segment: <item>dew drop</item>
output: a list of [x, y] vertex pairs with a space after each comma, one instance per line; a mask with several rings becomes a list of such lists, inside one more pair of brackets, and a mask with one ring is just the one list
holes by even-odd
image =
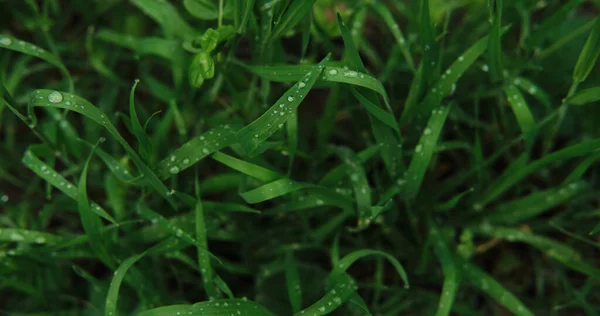
[[298, 88], [302, 89], [303, 88], [307, 85], [303, 82], [299, 82], [298, 84]]
[[484, 72], [488, 72], [489, 70], [489, 66], [486, 64], [484, 64], [481, 68]]
[[186, 158], [181, 162], [186, 165], [190, 163], [190, 159]]
[[533, 87], [532, 87], [527, 91], [531, 94], [535, 94], [537, 92], [537, 88]]
[[417, 153], [421, 152], [422, 149], [422, 145], [420, 144], [416, 146], [415, 151]]
[[211, 152], [206, 148], [203, 148], [202, 150], [202, 154], [203, 153], [207, 155]]
[[463, 60], [464, 62], [464, 56], [461, 56], [457, 59], [462, 62]]
[[63, 101], [63, 96], [60, 92], [56, 91], [52, 91], [48, 96], [48, 100], [52, 103], [59, 103]]
[[289, 102], [293, 102], [294, 101], [294, 97], [290, 96], [288, 96], [287, 99]]
[[333, 76], [336, 75], [337, 75], [338, 71], [336, 69], [332, 69], [328, 71], [328, 74]]
[[358, 75], [359, 74], [355, 71], [348, 71], [344, 73], [344, 76], [347, 77], [357, 77]]
[[431, 133], [431, 129], [430, 128], [426, 128], [424, 131], [424, 135], [430, 135]]
[[12, 44], [12, 40], [9, 38], [3, 37], [1, 38], [0, 39], [0, 45], [8, 46]]
[[175, 166], [174, 166], [170, 168], [169, 171], [172, 174], [176, 174], [180, 171], [179, 167]]

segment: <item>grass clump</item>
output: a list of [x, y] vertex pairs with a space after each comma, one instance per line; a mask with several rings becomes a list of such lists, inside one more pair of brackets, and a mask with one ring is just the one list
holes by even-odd
[[58, 1], [19, 1], [2, 10], [0, 134], [0, 312], [12, 315], [433, 315], [523, 315], [596, 314], [600, 307], [598, 179], [600, 74], [598, 68], [600, 25], [598, 1], [378, 1], [356, 0], [266, 1], [204, 0]]

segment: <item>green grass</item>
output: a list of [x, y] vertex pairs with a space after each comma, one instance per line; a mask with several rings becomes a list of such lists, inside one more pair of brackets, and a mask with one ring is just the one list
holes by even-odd
[[472, 315], [597, 315], [600, 310], [600, 168], [600, 102], [600, 0], [459, 1], [287, 0], [82, 1], [28, 0], [3, 3], [0, 47], [0, 314], [5, 315]]

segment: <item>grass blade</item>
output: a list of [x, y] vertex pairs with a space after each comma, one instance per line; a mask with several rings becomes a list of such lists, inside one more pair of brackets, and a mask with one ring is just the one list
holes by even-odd
[[456, 298], [461, 279], [460, 271], [456, 266], [452, 255], [443, 237], [434, 223], [430, 223], [430, 236], [434, 250], [442, 267], [444, 275], [444, 280], [442, 288], [442, 292], [438, 306], [436, 316], [449, 315], [452, 309], [453, 304]]
[[585, 81], [585, 80], [592, 70], [597, 60], [600, 55], [600, 16], [595, 19], [594, 25], [579, 56], [573, 72], [573, 80], [575, 84]]
[[300, 104], [304, 99], [322, 72], [330, 57], [328, 56], [316, 66], [308, 73], [277, 100], [273, 106], [257, 119], [240, 130], [236, 135], [239, 142], [251, 156], [254, 154], [259, 145], [273, 135], [277, 130], [281, 129], [291, 114], [294, 113]]
[[592, 87], [594, 88], [590, 88], [582, 90], [578, 92], [567, 100], [566, 102], [570, 104], [578, 105], [582, 105], [599, 101], [600, 99], [600, 87]]
[[488, 42], [488, 53], [490, 74], [492, 75], [493, 80], [498, 81], [503, 78], [502, 51], [501, 38], [501, 26], [503, 6], [503, 0], [495, 0], [495, 12]]
[[218, 293], [214, 283], [214, 271], [211, 265], [209, 256], [207, 251], [208, 247], [208, 243], [205, 222], [204, 210], [202, 201], [198, 199], [195, 208], [196, 238], [198, 242], [197, 253], [198, 264], [201, 272], [205, 291], [207, 294], [210, 301], [221, 297], [219, 293]]
[[244, 316], [275, 316], [264, 307], [255, 302], [249, 301], [245, 299], [222, 299], [208, 302], [202, 302], [191, 305], [177, 305], [165, 306], [147, 310], [139, 314], [139, 316], [152, 316], [175, 315], [186, 315], [209, 316], [243, 315]]
[[510, 104], [523, 134], [525, 138], [531, 141], [533, 137], [533, 133], [535, 132], [535, 121], [527, 103], [523, 96], [520, 92], [514, 85], [510, 84], [504, 88], [505, 94]]
[[427, 168], [432, 157], [446, 119], [447, 118], [452, 106], [448, 106], [433, 110], [428, 123], [414, 151], [414, 154], [406, 175], [406, 188], [405, 195], [410, 198], [416, 197], [419, 192]]
[[136, 87], [139, 82], [139, 79], [136, 79], [130, 93], [129, 101], [130, 119], [133, 132], [136, 137], [138, 141], [138, 150], [142, 158], [143, 157], [147, 162], [152, 154], [152, 148], [150, 140], [147, 135], [138, 118], [135, 107], [135, 91]]
[[292, 1], [281, 18], [275, 22], [276, 26], [270, 36], [271, 39], [276, 39], [280, 37], [291, 30], [302, 20], [305, 15], [310, 14], [312, 7], [316, 0], [306, 0], [304, 1]]
[[293, 313], [296, 313], [300, 311], [302, 304], [302, 291], [301, 287], [300, 278], [294, 257], [292, 252], [288, 252], [286, 256], [285, 275], [286, 279], [286, 283], [288, 295], [292, 308]]
[[131, 0], [131, 2], [152, 19], [161, 26], [167, 37], [177, 37], [181, 39], [185, 39], [194, 35], [194, 30], [179, 14], [174, 6], [170, 2], [157, 0]]

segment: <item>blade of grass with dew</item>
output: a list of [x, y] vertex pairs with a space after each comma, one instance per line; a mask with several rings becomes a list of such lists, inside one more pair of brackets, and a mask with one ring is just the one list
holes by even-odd
[[334, 279], [345, 273], [345, 272], [354, 262], [367, 256], [372, 256], [374, 255], [381, 256], [388, 260], [392, 265], [402, 280], [406, 289], [410, 288], [407, 275], [403, 267], [397, 259], [389, 254], [385, 252], [377, 250], [367, 249], [353, 251], [346, 255], [338, 261], [337, 265], [333, 268], [330, 274], [330, 279]]
[[573, 81], [575, 85], [584, 81], [588, 76], [592, 70], [600, 56], [600, 16], [595, 19], [594, 25], [581, 51], [573, 72]]
[[288, 169], [288, 173], [291, 173], [292, 171], [294, 159], [297, 151], [298, 145], [298, 114], [296, 109], [289, 117], [286, 123], [286, 129], [288, 140], [288, 152], [289, 158]]
[[129, 49], [141, 55], [152, 55], [164, 58], [164, 59], [173, 61], [174, 57], [173, 51], [180, 47], [180, 45], [177, 41], [156, 37], [149, 37], [137, 38], [132, 36], [126, 35], [107, 29], [104, 29], [97, 32], [96, 35], [99, 39], [112, 44]]
[[231, 145], [237, 142], [235, 136], [238, 131], [238, 129], [229, 125], [224, 125], [212, 129], [193, 139], [187, 142], [171, 153], [165, 158], [159, 162], [156, 168], [157, 174], [161, 179], [165, 179], [182, 171], [190, 167], [211, 154]]
[[533, 316], [534, 314], [514, 295], [501, 284], [498, 282], [491, 276], [481, 270], [474, 265], [466, 262], [462, 262], [461, 267], [462, 273], [469, 282], [481, 291], [489, 296], [499, 304], [503, 306], [513, 313], [518, 316]]
[[233, 169], [262, 181], [268, 182], [273, 181], [282, 177], [279, 173], [276, 172], [263, 167], [259, 166], [220, 152], [215, 152], [211, 157], [215, 160]]
[[365, 171], [359, 158], [350, 149], [343, 147], [337, 147], [335, 150], [337, 154], [346, 165], [346, 175], [350, 178], [354, 194], [354, 199], [356, 202], [357, 207], [358, 225], [359, 227], [368, 226], [373, 217], [371, 210], [371, 189], [369, 185]]
[[293, 253], [291, 251], [286, 254], [285, 274], [287, 291], [293, 313], [297, 313], [301, 310], [302, 302], [302, 292], [299, 273]]
[[105, 304], [105, 316], [113, 316], [117, 315], [117, 305], [119, 289], [122, 282], [126, 274], [130, 267], [143, 257], [145, 253], [140, 254], [132, 256], [124, 260], [120, 265], [115, 272], [110, 284]]
[[281, 129], [291, 114], [295, 111], [311, 89], [324, 68], [330, 57], [327, 56], [300, 80], [278, 99], [273, 106], [257, 119], [240, 130], [236, 135], [239, 142], [250, 155], [253, 155], [260, 144], [266, 140], [278, 130]]
[[600, 87], [594, 87], [582, 90], [581, 90], [574, 95], [567, 99], [566, 103], [567, 102], [570, 104], [579, 105], [583, 105], [595, 102], [600, 101]]
[[143, 161], [134, 150], [120, 134], [111, 122], [107, 119], [105, 114], [92, 104], [84, 99], [75, 95], [52, 90], [40, 89], [34, 91], [31, 95], [30, 101], [28, 106], [33, 107], [51, 107], [60, 108], [76, 112], [96, 122], [102, 126], [112, 135], [115, 140], [120, 143], [131, 158], [146, 181], [150, 185], [175, 208], [175, 203], [168, 194], [169, 190], [167, 188], [157, 176]]
[[[400, 122], [401, 128], [409, 122], [418, 114], [426, 115], [434, 108], [440, 104], [444, 97], [452, 91], [452, 86], [456, 84], [469, 67], [487, 50], [488, 35], [479, 40], [469, 48], [453, 62], [451, 66], [447, 68], [444, 73], [434, 86], [430, 88], [422, 103], [411, 108], [406, 108], [402, 114]], [[502, 28], [502, 33], [506, 32], [509, 27]]]
[[439, 48], [435, 38], [435, 32], [431, 22], [430, 5], [429, 0], [421, 0], [420, 9], [420, 15], [419, 28], [421, 40], [421, 48], [423, 52], [422, 67], [422, 71], [421, 75], [422, 81], [421, 87], [425, 88], [431, 85], [436, 81], [439, 74], [436, 73], [438, 58]]
[[197, 303], [192, 305], [175, 305], [159, 307], [141, 312], [138, 316], [152, 316], [175, 315], [179, 314], [181, 315], [214, 316], [242, 315], [247, 316], [273, 316], [275, 315], [258, 303], [244, 299], [219, 299], [221, 300], [216, 300]]
[[[364, 72], [351, 70], [340, 67], [326, 66], [323, 71], [317, 82], [328, 82], [343, 83], [366, 88], [378, 93], [385, 99], [387, 99], [387, 94], [381, 82], [374, 77]], [[304, 76], [312, 70], [314, 66], [300, 65], [263, 66], [253, 66], [242, 64], [244, 68], [264, 79], [276, 82], [289, 82], [301, 80]]]
[[600, 146], [600, 139], [593, 139], [576, 144], [556, 151], [546, 155], [539, 159], [532, 162], [527, 165], [520, 166], [517, 168], [513, 168], [510, 173], [503, 175], [501, 181], [496, 185], [491, 185], [482, 196], [480, 204], [484, 205], [494, 200], [511, 187], [533, 172], [549, 164], [559, 161], [571, 158], [587, 155], [597, 150]]
[[57, 67], [65, 77], [68, 83], [69, 91], [73, 92], [74, 88], [72, 79], [67, 69], [58, 57], [47, 51], [37, 46], [27, 42], [11, 37], [4, 35], [0, 35], [0, 47], [18, 52], [41, 59]]
[[[328, 187], [332, 186], [343, 178], [348, 171], [348, 164], [342, 163], [337, 166], [329, 170], [329, 172], [324, 176], [323, 176], [319, 182], [319, 184]], [[380, 145], [374, 145], [356, 154], [357, 159], [360, 161], [360, 164], [363, 164], [370, 160], [378, 153], [380, 149]]]
[[493, 226], [489, 224], [484, 224], [477, 227], [472, 227], [472, 230], [476, 233], [484, 234], [495, 238], [504, 239], [510, 242], [521, 242], [526, 243], [542, 251], [550, 257], [556, 260], [571, 269], [587, 275], [596, 279], [600, 278], [600, 270], [593, 265], [585, 262], [581, 260], [581, 255], [569, 246], [563, 243], [554, 240], [517, 229]]
[[[29, 150], [27, 150], [23, 156], [22, 160], [23, 164], [37, 175], [72, 199], [78, 200], [78, 188], [49, 166], [44, 163]], [[92, 202], [91, 207], [92, 211], [110, 222], [116, 224], [115, 220], [104, 209], [94, 202]]]
[[399, 128], [394, 115], [390, 112], [383, 110], [368, 99], [355, 89], [351, 89], [352, 94], [353, 94], [371, 115], [389, 127], [393, 129], [398, 133], [400, 133]]
[[430, 233], [429, 233], [433, 247], [443, 270], [444, 278], [441, 295], [436, 313], [436, 316], [450, 315], [451, 310], [457, 295], [457, 293], [461, 280], [460, 270], [456, 266], [452, 255], [444, 239], [435, 224], [430, 223]]
[[405, 195], [410, 198], [416, 197], [419, 192], [427, 168], [432, 157], [443, 127], [447, 117], [453, 105], [450, 105], [433, 110], [431, 116], [427, 125], [415, 148], [413, 157], [409, 166], [406, 176]]
[[[128, 184], [140, 185], [142, 184], [141, 177], [132, 175], [130, 171], [125, 167], [115, 158], [107, 153], [99, 147], [96, 147], [94, 152], [105, 164], [114, 176], [121, 181]], [[86, 141], [82, 140], [88, 147], [93, 148], [94, 145]]]
[[291, 30], [302, 20], [304, 16], [310, 13], [314, 4], [316, 0], [306, 0], [304, 1], [293, 1], [287, 8], [284, 14], [279, 20], [275, 22], [276, 25], [269, 37], [272, 40], [276, 39], [280, 37]]
[[5, 242], [14, 242], [36, 244], [56, 244], [62, 241], [63, 237], [48, 233], [44, 232], [18, 228], [0, 228], [0, 241]]
[[415, 65], [412, 56], [410, 52], [410, 48], [407, 43], [403, 34], [391, 13], [388, 8], [384, 5], [380, 3], [369, 3], [376, 13], [378, 13], [387, 25], [399, 46], [402, 53], [408, 65], [412, 72], [416, 72]]
[[503, 71], [504, 71], [502, 59], [501, 29], [502, 14], [503, 8], [503, 0], [495, 0], [495, 13], [493, 17], [492, 28], [489, 35], [488, 44], [488, 51], [489, 67], [491, 76], [494, 81], [500, 81], [503, 77]]
[[516, 224], [523, 221], [540, 215], [548, 211], [557, 206], [567, 202], [571, 199], [581, 194], [587, 187], [586, 183], [581, 181], [564, 184], [558, 187], [530, 194], [525, 197], [504, 203], [494, 208], [493, 212], [485, 217], [488, 221], [493, 223]]
[[523, 77], [517, 77], [511, 82], [516, 86], [520, 88], [521, 90], [525, 91], [541, 102], [548, 109], [553, 105], [549, 95], [538, 86], [528, 79]]
[[87, 194], [87, 177], [88, 169], [91, 159], [93, 156], [93, 148], [83, 167], [80, 178], [77, 197], [78, 203], [78, 209], [82, 225], [89, 239], [89, 242], [94, 253], [104, 264], [111, 268], [115, 268], [116, 264], [110, 254], [102, 234], [104, 226], [99, 216], [92, 212]]
[[[400, 142], [401, 135], [398, 129], [391, 129], [381, 124], [377, 124], [373, 116], [369, 114], [369, 120], [374, 137], [378, 144], [382, 146], [380, 153], [383, 159], [388, 172], [393, 179], [399, 174], [405, 170], [404, 163], [402, 157], [402, 148]], [[344, 44], [344, 50], [346, 58], [351, 68], [367, 73], [367, 71], [355, 45], [350, 32], [348, 28], [345, 24], [339, 12], [337, 15], [338, 24]], [[376, 96], [365, 90], [365, 97], [375, 106], [379, 107], [379, 101]], [[383, 93], [379, 93], [383, 96], [386, 109], [392, 115], [394, 115], [389, 103], [389, 99], [383, 88]], [[344, 77], [354, 77], [358, 74], [354, 70], [344, 71]], [[326, 74], [333, 75], [337, 75], [337, 72], [330, 71]]]
[[294, 316], [311, 315], [320, 316], [329, 314], [335, 310], [351, 297], [354, 292], [355, 294], [355, 281], [344, 273], [335, 281], [337, 281], [325, 295], [315, 303], [299, 312], [295, 313]]
[[535, 131], [535, 121], [527, 103], [523, 96], [517, 88], [514, 85], [510, 84], [504, 87], [504, 91], [507, 98], [523, 134], [526, 139], [531, 142]]
[[195, 222], [196, 240], [198, 241], [197, 254], [198, 265], [202, 276], [203, 284], [209, 300], [220, 298], [220, 296], [214, 283], [214, 271], [211, 265], [209, 256], [206, 250], [208, 249], [208, 243], [205, 222], [203, 203], [198, 197], [195, 207]]
[[152, 146], [149, 138], [141, 124], [138, 117], [135, 107], [135, 90], [139, 82], [139, 79], [136, 79], [133, 86], [130, 91], [129, 102], [130, 120], [133, 132], [138, 142], [138, 151], [141, 157], [147, 162], [152, 154]]
[[195, 34], [194, 30], [180, 15], [174, 5], [167, 1], [155, 0], [131, 0], [130, 2], [139, 8], [143, 12], [161, 26], [167, 37], [177, 37], [181, 39], [189, 38]]

